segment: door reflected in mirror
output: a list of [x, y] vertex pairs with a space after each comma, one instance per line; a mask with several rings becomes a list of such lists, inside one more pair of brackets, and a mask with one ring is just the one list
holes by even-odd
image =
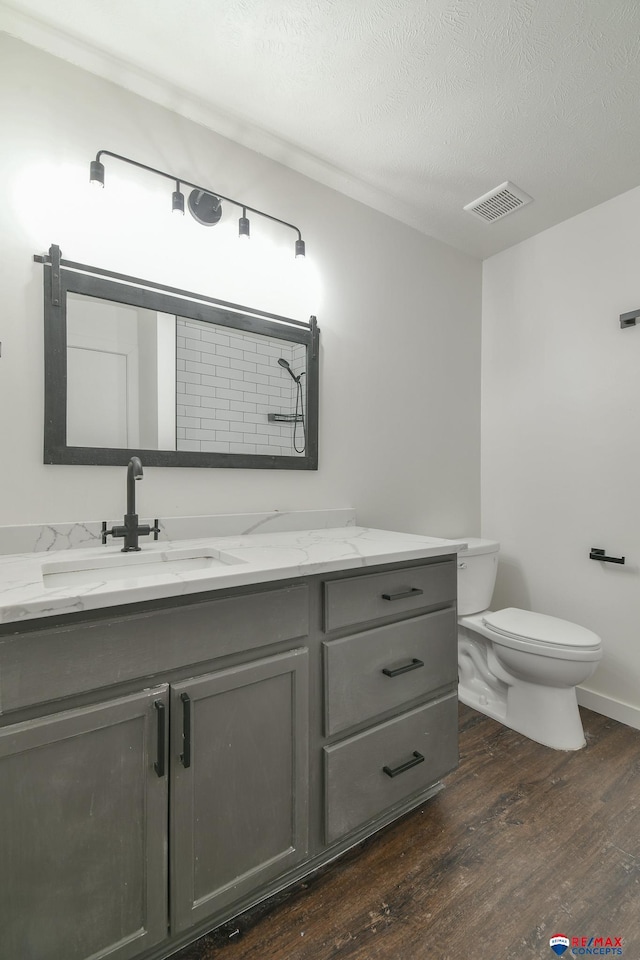
[[125, 304], [69, 293], [67, 300], [67, 441], [70, 446], [167, 450], [176, 450], [176, 320], [173, 316]]

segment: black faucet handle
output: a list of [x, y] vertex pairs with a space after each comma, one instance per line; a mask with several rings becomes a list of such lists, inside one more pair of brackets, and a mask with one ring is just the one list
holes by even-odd
[[154, 540], [158, 541], [158, 536], [161, 531], [159, 524], [159, 520], [155, 518], [153, 527], [147, 524], [137, 526], [138, 535], [143, 536], [154, 535]]
[[108, 536], [113, 536], [113, 528], [109, 529], [107, 527], [107, 522], [103, 520], [101, 530], [101, 541], [103, 545], [106, 545]]

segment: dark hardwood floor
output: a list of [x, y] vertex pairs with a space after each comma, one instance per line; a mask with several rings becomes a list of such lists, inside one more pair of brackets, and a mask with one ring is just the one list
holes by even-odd
[[581, 711], [588, 745], [579, 752], [557, 752], [537, 744], [464, 706], [460, 708], [460, 765], [436, 797], [287, 893], [246, 913], [174, 955], [173, 960], [311, 960], [458, 960], [554, 958], [548, 943], [550, 936], [623, 938], [624, 957], [640, 959], [640, 732], [587, 710]]

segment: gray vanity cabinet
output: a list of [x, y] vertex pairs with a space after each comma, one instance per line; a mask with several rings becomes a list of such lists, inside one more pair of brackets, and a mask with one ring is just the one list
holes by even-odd
[[172, 815], [172, 874], [171, 878], [172, 930], [181, 933], [303, 861], [308, 853], [308, 650], [298, 649], [172, 685], [171, 711], [173, 716], [171, 801]]
[[161, 773], [165, 758], [158, 756], [158, 716], [168, 711], [168, 687], [163, 685], [136, 694], [8, 726], [0, 731], [0, 808], [3, 817], [0, 832], [0, 957], [10, 960], [82, 960], [89, 957], [128, 960], [167, 937], [166, 881], [167, 873], [166, 851], [168, 800], [167, 777]]
[[58, 618], [0, 626], [0, 960], [164, 960], [186, 943], [308, 874], [433, 795], [457, 761], [456, 563], [450, 556], [317, 575]]

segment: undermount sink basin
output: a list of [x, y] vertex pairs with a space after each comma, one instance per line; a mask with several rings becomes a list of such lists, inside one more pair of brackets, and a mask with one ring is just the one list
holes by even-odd
[[159, 577], [169, 574], [180, 574], [227, 567], [245, 561], [212, 548], [203, 550], [179, 551], [164, 551], [160, 553], [124, 553], [81, 560], [67, 559], [43, 564], [42, 573], [44, 586], [51, 588], [119, 581], [129, 582], [147, 577]]

